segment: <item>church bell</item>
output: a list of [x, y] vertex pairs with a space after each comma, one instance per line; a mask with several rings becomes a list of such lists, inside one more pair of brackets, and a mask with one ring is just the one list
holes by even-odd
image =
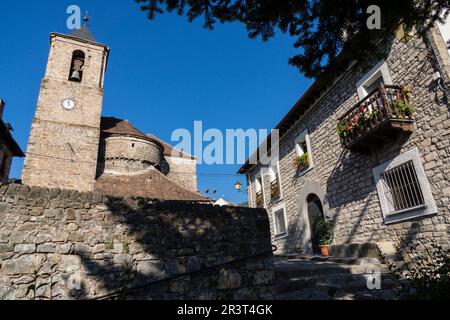
[[73, 67], [71, 72], [70, 79], [68, 79], [72, 81], [76, 81], [80, 82], [81, 80], [81, 76], [82, 68], [84, 64], [84, 61], [80, 59], [75, 59], [73, 63]]

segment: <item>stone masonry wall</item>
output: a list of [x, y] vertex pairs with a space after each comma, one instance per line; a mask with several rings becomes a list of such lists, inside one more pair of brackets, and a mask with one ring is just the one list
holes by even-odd
[[165, 156], [162, 163], [161, 167], [163, 173], [167, 175], [167, 177], [179, 185], [189, 190], [196, 192], [198, 191], [197, 172], [197, 159], [188, 159], [188, 158]]
[[[309, 252], [310, 230], [305, 204], [308, 193], [318, 193], [323, 203], [326, 217], [336, 221], [334, 244], [391, 241], [398, 244], [408, 241], [434, 242], [448, 245], [450, 238], [450, 119], [449, 105], [445, 101], [443, 94], [433, 81], [432, 75], [436, 68], [433, 64], [433, 56], [428, 55], [430, 47], [424, 38], [417, 36], [407, 44], [391, 37], [380, 46], [380, 52], [384, 53], [393, 85], [410, 85], [412, 89], [410, 101], [416, 108], [413, 114], [416, 120], [414, 132], [407, 141], [394, 140], [386, 142], [386, 146], [371, 154], [364, 154], [348, 151], [341, 144], [336, 129], [337, 119], [359, 101], [356, 88], [357, 83], [381, 58], [369, 57], [346, 74], [336, 84], [317, 104], [280, 142], [280, 167], [282, 198], [278, 203], [271, 203], [268, 177], [264, 179], [266, 202], [273, 235], [272, 208], [283, 203], [287, 212], [289, 235], [281, 239], [272, 238], [274, 243], [286, 252]], [[439, 213], [434, 215], [387, 225], [384, 221], [372, 171], [373, 168], [415, 147], [420, 150], [421, 158]], [[292, 168], [292, 162], [295, 156], [295, 139], [305, 130], [309, 130], [314, 167], [301, 175]], [[261, 168], [256, 168], [248, 175], [251, 185], [249, 189], [250, 203], [255, 203], [255, 176]]]
[[[103, 84], [108, 51], [104, 46], [78, 41], [59, 35], [51, 35], [51, 46], [45, 75], [41, 85], [35, 116], [33, 120], [22, 173], [22, 179], [24, 183], [35, 186], [54, 187], [84, 191], [92, 191], [94, 187], [100, 136], [100, 121], [103, 99]], [[68, 81], [73, 53], [76, 49], [85, 52], [85, 63], [83, 67], [83, 78], [81, 83]], [[62, 104], [65, 99], [70, 99], [75, 103], [75, 107], [70, 110], [64, 109]]]
[[41, 188], [11, 184], [0, 186], [0, 299], [88, 299], [98, 297], [117, 289], [134, 286], [188, 272], [192, 272], [261, 253], [266, 253], [256, 258], [195, 275], [185, 277], [144, 288], [138, 291], [129, 290], [121, 298], [156, 299], [256, 299], [271, 298], [271, 285], [274, 277], [268, 219], [265, 211], [245, 208], [224, 208], [181, 202], [157, 202], [146, 199], [123, 199], [104, 197], [100, 194]]
[[122, 173], [129, 173], [138, 172], [149, 168], [151, 165], [159, 167], [161, 165], [162, 151], [162, 147], [156, 143], [138, 138], [119, 136], [111, 136], [104, 139], [101, 143], [99, 157], [100, 167], [104, 163], [106, 171]]

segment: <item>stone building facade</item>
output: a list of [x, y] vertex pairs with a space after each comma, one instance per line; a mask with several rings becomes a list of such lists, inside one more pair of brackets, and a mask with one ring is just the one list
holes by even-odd
[[24, 154], [20, 147], [13, 137], [11, 133], [13, 130], [10, 124], [5, 123], [3, 120], [3, 114], [5, 106], [5, 102], [0, 98], [0, 183], [4, 183], [8, 180], [11, 167], [12, 163], [14, 157], [24, 157]]
[[[271, 225], [272, 240], [284, 253], [317, 253], [320, 240], [315, 228], [322, 215], [333, 227], [333, 245], [337, 248], [355, 244], [403, 245], [410, 243], [432, 243], [448, 245], [450, 241], [450, 111], [448, 102], [449, 86], [449, 57], [444, 38], [437, 27], [422, 35], [415, 35], [412, 39], [400, 38], [396, 32], [379, 42], [377, 54], [361, 59], [356, 59], [346, 71], [331, 79], [318, 79], [297, 103], [276, 128], [280, 130], [279, 157], [274, 159], [270, 167], [246, 163], [239, 172], [247, 175], [250, 206], [267, 208]], [[340, 124], [340, 136], [336, 126]]]
[[[180, 152], [154, 136], [143, 133], [126, 120], [102, 116], [105, 74], [110, 50], [107, 46], [96, 41], [85, 25], [70, 35], [51, 33], [51, 47], [46, 71], [41, 87], [37, 107], [30, 134], [25, 162], [22, 173], [22, 180], [25, 185], [69, 189], [81, 191], [101, 191], [117, 196], [123, 195], [178, 200], [210, 201], [198, 194], [195, 158]], [[156, 182], [164, 184], [159, 186]]]
[[[92, 191], [94, 186], [100, 137], [100, 124], [103, 99], [103, 91], [104, 77], [109, 51], [107, 46], [94, 42], [60, 34], [52, 33], [51, 38], [51, 47], [46, 72], [42, 82], [35, 115], [32, 126], [22, 173], [22, 181], [26, 184], [53, 187], [63, 187], [85, 191]], [[70, 80], [73, 70], [73, 62], [78, 51], [84, 54], [79, 57], [84, 62], [81, 81]]]

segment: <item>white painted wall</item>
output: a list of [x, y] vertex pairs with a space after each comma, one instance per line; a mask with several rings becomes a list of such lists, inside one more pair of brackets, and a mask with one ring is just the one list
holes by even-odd
[[[443, 37], [445, 42], [448, 43], [450, 40], [450, 16], [449, 16], [444, 24], [440, 23], [437, 23], [439, 29]], [[446, 49], [449, 53], [450, 55], [450, 49]]]

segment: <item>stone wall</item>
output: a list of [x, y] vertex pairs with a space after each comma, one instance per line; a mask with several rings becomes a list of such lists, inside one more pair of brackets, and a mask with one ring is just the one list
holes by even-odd
[[119, 136], [110, 136], [100, 142], [99, 163], [100, 169], [104, 165], [104, 171], [119, 173], [133, 173], [148, 169], [151, 166], [160, 167], [161, 165], [162, 154], [163, 148], [159, 143], [133, 137]]
[[88, 299], [98, 297], [120, 288], [135, 286], [188, 272], [193, 272], [262, 253], [266, 253], [254, 259], [243, 261], [209, 271], [146, 287], [138, 291], [129, 290], [123, 298], [182, 299], [256, 299], [271, 298], [271, 286], [274, 274], [273, 270], [268, 218], [265, 210], [242, 208], [224, 208], [181, 202], [157, 202], [146, 199], [124, 199], [105, 197], [99, 194], [33, 187], [11, 184], [0, 186], [0, 299]]
[[[369, 154], [356, 153], [343, 148], [336, 130], [337, 119], [359, 101], [356, 84], [371, 68], [379, 62], [379, 57], [369, 57], [362, 63], [358, 64], [346, 73], [342, 77], [283, 138], [280, 143], [280, 169], [282, 198], [279, 202], [271, 203], [268, 177], [264, 177], [264, 187], [268, 212], [273, 235], [272, 209], [280, 204], [285, 206], [287, 213], [289, 235], [280, 239], [273, 238], [274, 243], [287, 252], [311, 252], [310, 229], [307, 210], [307, 195], [317, 194], [322, 201], [326, 217], [336, 221], [334, 243], [339, 244], [391, 241], [397, 244], [413, 241], [430, 242], [448, 244], [450, 240], [450, 117], [449, 106], [445, 101], [442, 91], [437, 88], [432, 78], [435, 69], [431, 47], [425, 38], [417, 36], [408, 43], [403, 43], [391, 36], [380, 47], [380, 53], [384, 55], [394, 86], [410, 85], [412, 89], [410, 101], [415, 107], [414, 116], [416, 121], [414, 133], [406, 141], [398, 139], [387, 141], [385, 146], [376, 152]], [[384, 223], [379, 199], [372, 171], [373, 168], [416, 147], [420, 150], [421, 158], [438, 210], [437, 214], [392, 224]], [[314, 167], [300, 174], [291, 166], [295, 156], [295, 140], [305, 129], [309, 131]], [[251, 184], [249, 193], [250, 203], [255, 204], [255, 177], [261, 169], [256, 167], [249, 175]]]
[[198, 191], [197, 172], [197, 161], [194, 157], [193, 159], [189, 158], [172, 156], [168, 156], [166, 155], [163, 160], [161, 167], [161, 171], [170, 179], [179, 185], [189, 190], [196, 192]]

